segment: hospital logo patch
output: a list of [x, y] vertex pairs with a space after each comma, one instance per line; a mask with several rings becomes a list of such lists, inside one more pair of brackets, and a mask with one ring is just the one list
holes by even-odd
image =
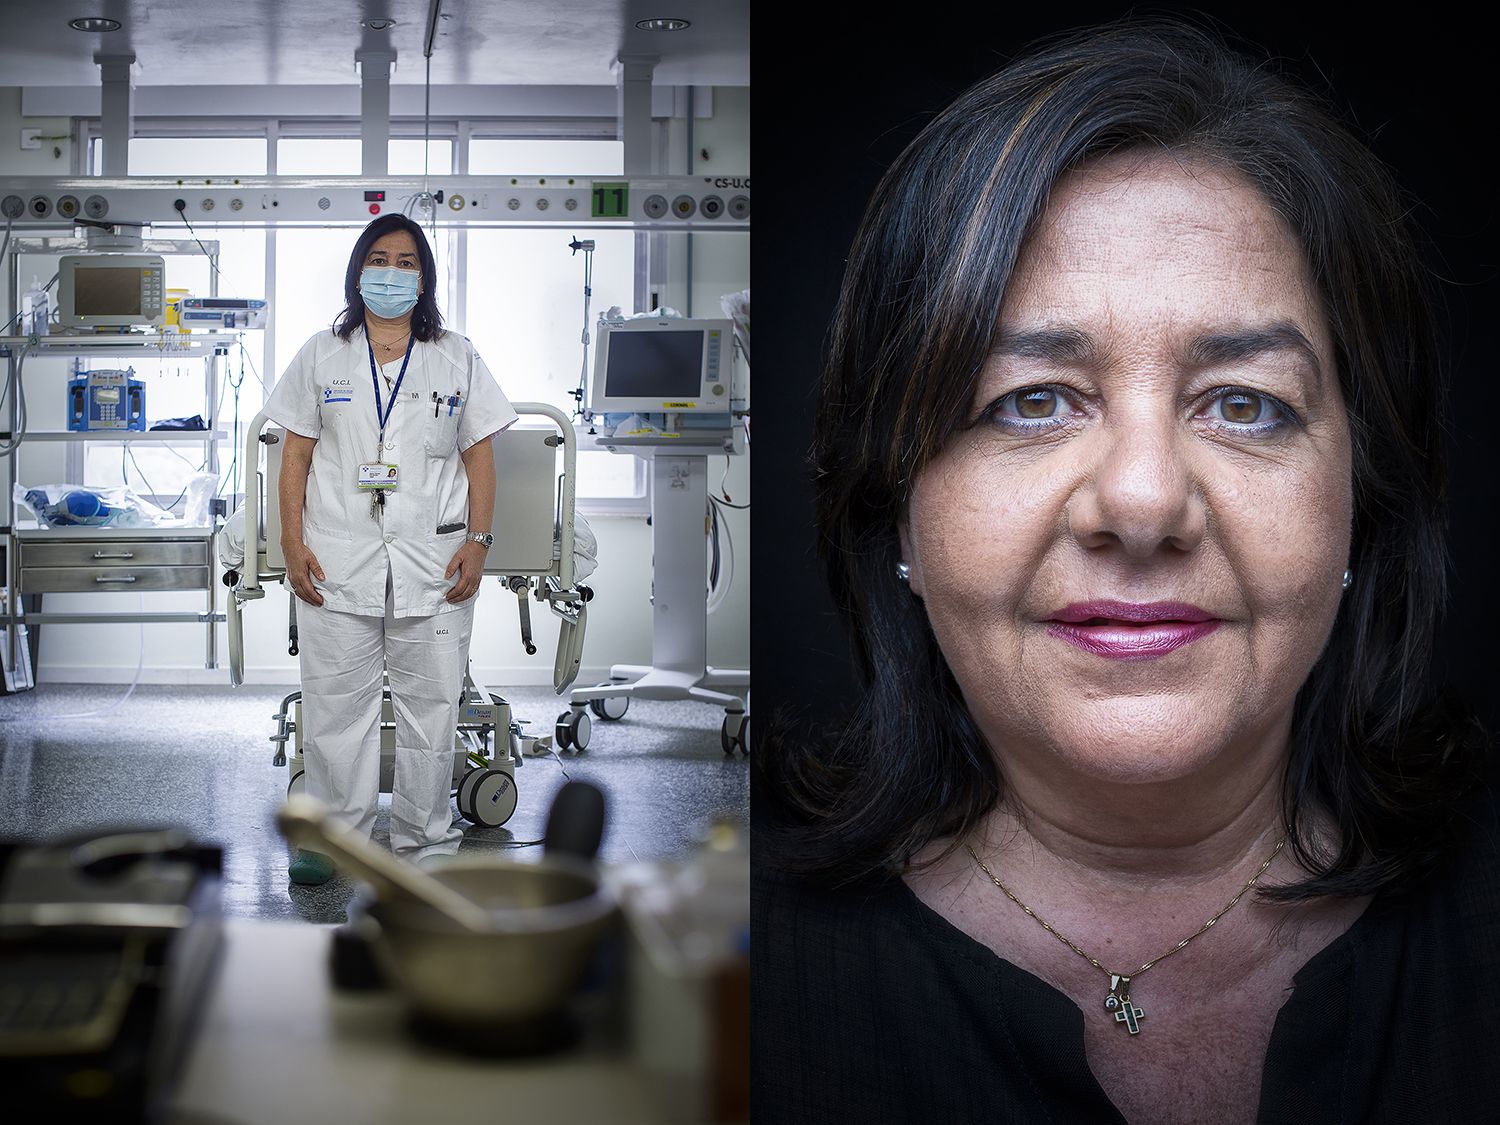
[[342, 387], [331, 386], [324, 389], [323, 396], [324, 405], [339, 402], [351, 402], [352, 398], [347, 394], [350, 388], [346, 385]]

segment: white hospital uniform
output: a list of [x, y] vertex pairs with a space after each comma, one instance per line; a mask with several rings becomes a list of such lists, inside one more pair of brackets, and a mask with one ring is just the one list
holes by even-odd
[[[392, 850], [406, 859], [456, 851], [462, 833], [453, 825], [449, 801], [458, 700], [468, 656], [475, 598], [454, 606], [443, 598], [456, 581], [443, 575], [468, 533], [468, 482], [460, 453], [517, 421], [515, 411], [467, 339], [451, 332], [434, 342], [416, 342], [387, 425], [383, 449], [364, 330], [356, 329], [347, 342], [326, 331], [309, 339], [272, 391], [264, 413], [287, 430], [316, 440], [305, 493], [303, 536], [326, 578], [311, 577], [325, 604], [298, 606], [307, 793], [329, 804], [337, 821], [368, 836], [375, 821], [379, 789], [381, 672], [389, 673], [396, 727], [396, 749], [391, 821]], [[359, 464], [379, 461], [399, 465], [398, 487], [387, 494], [381, 515], [372, 517], [370, 492], [357, 488]], [[387, 405], [402, 359], [381, 367], [380, 402]], [[438, 527], [461, 525], [438, 535]]]

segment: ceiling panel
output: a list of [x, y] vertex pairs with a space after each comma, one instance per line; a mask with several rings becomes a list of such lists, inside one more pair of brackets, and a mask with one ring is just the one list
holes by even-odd
[[[395, 84], [422, 84], [428, 0], [191, 0], [0, 0], [0, 85], [98, 86], [95, 52], [135, 52], [137, 86], [270, 85], [338, 85], [356, 82], [355, 53], [362, 48], [396, 50]], [[613, 61], [621, 52], [659, 55], [654, 81], [658, 85], [749, 85], [749, 0], [443, 0], [432, 62], [433, 84], [520, 85], [614, 85]], [[117, 19], [123, 28], [113, 33], [80, 33], [67, 26], [70, 18], [94, 15]], [[650, 33], [635, 29], [637, 19], [684, 15], [693, 25], [680, 32]], [[378, 17], [396, 20], [387, 32], [368, 31], [360, 21]]]

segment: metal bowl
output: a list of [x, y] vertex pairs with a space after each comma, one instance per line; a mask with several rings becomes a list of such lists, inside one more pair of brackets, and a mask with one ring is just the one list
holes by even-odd
[[380, 926], [376, 952], [382, 967], [396, 983], [416, 1015], [444, 1023], [474, 1025], [518, 1023], [544, 1016], [558, 1008], [577, 984], [616, 910], [615, 901], [589, 866], [554, 857], [531, 863], [479, 859], [456, 861], [429, 874], [487, 909], [491, 924], [485, 933], [468, 933], [428, 907], [408, 902], [373, 902], [367, 912]]

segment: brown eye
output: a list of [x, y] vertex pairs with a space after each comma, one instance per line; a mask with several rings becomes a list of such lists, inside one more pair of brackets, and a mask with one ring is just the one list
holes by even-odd
[[1243, 392], [1233, 392], [1220, 399], [1220, 415], [1226, 421], [1237, 424], [1252, 424], [1261, 420], [1266, 411], [1266, 402], [1262, 396]]
[[1057, 392], [1044, 388], [1035, 388], [1018, 392], [1015, 398], [1015, 412], [1018, 417], [1030, 419], [1042, 419], [1051, 417], [1058, 412], [1059, 403]]

